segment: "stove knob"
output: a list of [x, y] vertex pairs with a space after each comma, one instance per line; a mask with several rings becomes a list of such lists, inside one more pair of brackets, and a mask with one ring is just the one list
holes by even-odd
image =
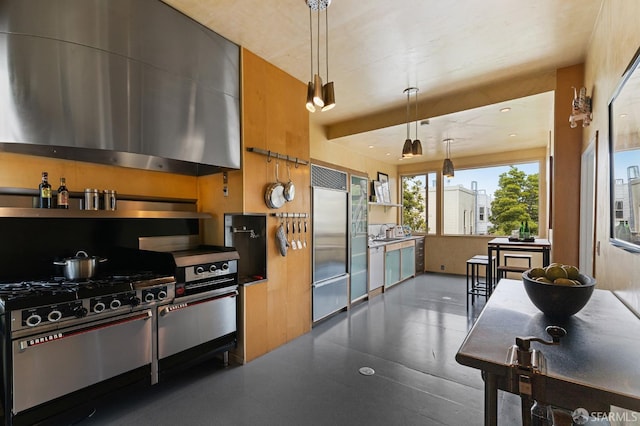
[[99, 302], [94, 305], [93, 310], [96, 313], [100, 313], [104, 311], [106, 307], [104, 303], [100, 302]]
[[33, 327], [38, 325], [41, 323], [42, 319], [40, 316], [34, 313], [35, 314], [30, 315], [25, 321], [28, 326]]
[[164, 290], [160, 290], [157, 295], [158, 300], [162, 300], [166, 299], [167, 295], [167, 292]]
[[144, 297], [145, 302], [152, 302], [155, 298], [154, 294], [150, 292], [149, 292], [145, 294]]
[[209, 271], [211, 272], [215, 272], [217, 270], [217, 266], [214, 264], [213, 264], [209, 267]]
[[61, 319], [63, 315], [62, 314], [59, 310], [54, 310], [50, 312], [47, 317], [48, 321], [53, 322], [55, 322]]
[[80, 318], [87, 316], [88, 312], [88, 310], [84, 307], [80, 306], [73, 310], [75, 317]]
[[226, 271], [227, 270], [229, 269], [229, 265], [226, 263], [225, 262], [222, 266], [222, 269]]
[[129, 299], [129, 304], [133, 307], [138, 306], [141, 302], [140, 298], [136, 296], [134, 296]]
[[195, 268], [195, 273], [198, 274], [202, 274], [204, 272], [204, 268], [201, 266], [199, 266]]
[[121, 307], [122, 304], [120, 300], [118, 299], [113, 299], [110, 303], [110, 309], [115, 310]]

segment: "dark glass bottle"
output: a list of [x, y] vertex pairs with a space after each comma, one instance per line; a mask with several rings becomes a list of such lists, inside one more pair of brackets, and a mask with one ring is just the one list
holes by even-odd
[[62, 209], [69, 209], [69, 194], [68, 190], [66, 186], [66, 180], [63, 176], [60, 179], [60, 185], [57, 191], [57, 208]]
[[525, 239], [529, 239], [530, 237], [530, 229], [528, 223], [528, 221], [525, 221], [524, 230], [524, 237]]
[[42, 172], [42, 180], [39, 186], [39, 208], [52, 208], [52, 193], [51, 186], [48, 181], [48, 172]]

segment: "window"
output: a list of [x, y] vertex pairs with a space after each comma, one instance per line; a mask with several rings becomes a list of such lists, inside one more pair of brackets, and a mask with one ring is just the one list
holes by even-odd
[[435, 234], [435, 198], [436, 194], [435, 189], [436, 176], [434, 172], [412, 176], [404, 176], [401, 178], [403, 197], [402, 201], [403, 205], [403, 225], [407, 225], [414, 231], [430, 234]]
[[510, 166], [502, 166], [460, 170], [456, 170], [454, 178], [443, 178], [443, 235], [509, 235], [513, 229], [518, 229], [521, 222], [527, 220], [534, 235], [538, 232], [538, 183], [539, 165], [537, 162]]

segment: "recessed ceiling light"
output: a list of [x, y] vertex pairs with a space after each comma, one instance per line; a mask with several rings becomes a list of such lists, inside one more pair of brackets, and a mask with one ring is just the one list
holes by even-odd
[[390, 156], [391, 155], [388, 151], [386, 154], [386, 156]]
[[368, 148], [371, 149], [375, 147], [373, 145], [369, 145]]
[[508, 112], [512, 109], [509, 107], [503, 107], [505, 108], [501, 108], [500, 111], [500, 112], [504, 113], [507, 112]]
[[515, 133], [513, 133], [508, 136], [512, 137], [516, 137], [518, 135]]
[[620, 113], [620, 118], [626, 118], [627, 116], [627, 114], [625, 113], [621, 114]]

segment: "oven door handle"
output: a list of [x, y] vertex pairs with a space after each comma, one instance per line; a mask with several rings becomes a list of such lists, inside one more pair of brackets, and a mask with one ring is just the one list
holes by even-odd
[[93, 324], [86, 327], [82, 327], [69, 331], [64, 332], [60, 331], [51, 333], [51, 334], [23, 340], [19, 341], [19, 348], [21, 352], [23, 352], [31, 347], [44, 344], [51, 342], [87, 333], [120, 324], [142, 320], [148, 320], [152, 318], [152, 312], [148, 310], [141, 313], [126, 317], [97, 324]]
[[237, 297], [239, 293], [237, 290], [233, 290], [233, 291], [199, 300], [181, 303], [172, 304], [164, 307], [159, 312], [160, 316], [165, 316], [174, 311], [185, 308], [195, 305], [208, 302], [219, 299], [228, 298], [233, 298]]

